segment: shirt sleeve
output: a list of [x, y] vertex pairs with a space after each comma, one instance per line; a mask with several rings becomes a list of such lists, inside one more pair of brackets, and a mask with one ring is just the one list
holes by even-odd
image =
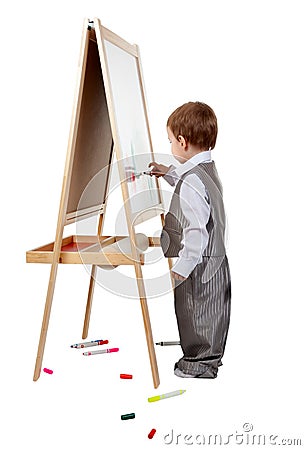
[[168, 172], [163, 176], [163, 180], [164, 179], [172, 186], [174, 186], [177, 182], [179, 178], [179, 177], [175, 171], [176, 167], [170, 164]]
[[183, 213], [190, 224], [183, 230], [182, 247], [179, 253], [176, 261], [171, 270], [184, 277], [188, 277], [198, 263], [202, 262], [203, 253], [208, 243], [209, 236], [206, 228], [210, 215], [210, 206], [208, 200], [208, 195], [204, 185], [196, 174], [189, 174], [185, 179], [181, 186], [180, 195], [180, 205]]

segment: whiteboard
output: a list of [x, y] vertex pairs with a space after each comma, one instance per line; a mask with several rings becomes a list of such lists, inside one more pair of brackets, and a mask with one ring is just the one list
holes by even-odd
[[148, 170], [148, 165], [153, 159], [152, 147], [149, 128], [139, 60], [137, 47], [128, 44], [116, 35], [101, 27], [101, 33], [103, 41], [102, 49], [107, 71], [108, 91], [108, 106], [112, 113], [112, 120], [114, 143], [118, 161], [119, 159], [123, 168], [123, 177], [128, 189], [128, 197], [131, 213], [135, 214], [151, 210], [156, 215], [162, 211], [161, 198], [158, 183], [155, 178], [142, 173]]

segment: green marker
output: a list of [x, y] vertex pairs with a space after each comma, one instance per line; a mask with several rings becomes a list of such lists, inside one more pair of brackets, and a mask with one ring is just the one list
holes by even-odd
[[156, 396], [155, 396], [148, 398], [148, 402], [153, 402], [168, 398], [175, 396], [177, 396], [182, 394], [187, 391], [185, 390], [176, 390], [178, 391], [174, 391], [167, 393]]
[[121, 420], [125, 420], [134, 419], [135, 417], [135, 413], [131, 413], [127, 414], [121, 415]]

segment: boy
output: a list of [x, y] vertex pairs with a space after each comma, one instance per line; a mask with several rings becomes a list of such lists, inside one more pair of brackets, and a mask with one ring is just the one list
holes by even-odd
[[222, 196], [222, 186], [214, 162], [211, 158], [211, 151], [215, 146], [218, 128], [215, 113], [208, 105], [198, 102], [189, 102], [176, 109], [168, 118], [167, 129], [172, 155], [182, 164], [177, 168], [151, 162], [151, 175], [162, 176], [175, 188], [160, 239], [163, 252], [166, 257], [178, 257], [171, 271], [175, 281], [174, 297], [175, 301], [175, 310], [183, 356], [175, 365], [174, 374], [181, 377], [216, 378], [225, 347], [230, 317], [231, 286], [229, 266], [225, 249], [225, 215]]

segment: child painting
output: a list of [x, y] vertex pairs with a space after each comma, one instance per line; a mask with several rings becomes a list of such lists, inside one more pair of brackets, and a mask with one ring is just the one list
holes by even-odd
[[231, 283], [229, 265], [225, 247], [225, 215], [222, 185], [211, 154], [215, 146], [218, 132], [217, 119], [211, 107], [202, 102], [189, 102], [177, 108], [169, 117], [167, 123], [167, 131], [173, 156], [180, 164], [176, 167], [150, 162], [151, 176], [162, 177], [170, 184], [175, 187], [160, 239], [162, 250], [165, 257], [176, 258], [171, 271], [175, 281], [174, 297], [175, 303], [175, 311], [183, 356], [174, 365], [174, 375], [185, 378], [216, 378], [224, 354], [230, 319]]

